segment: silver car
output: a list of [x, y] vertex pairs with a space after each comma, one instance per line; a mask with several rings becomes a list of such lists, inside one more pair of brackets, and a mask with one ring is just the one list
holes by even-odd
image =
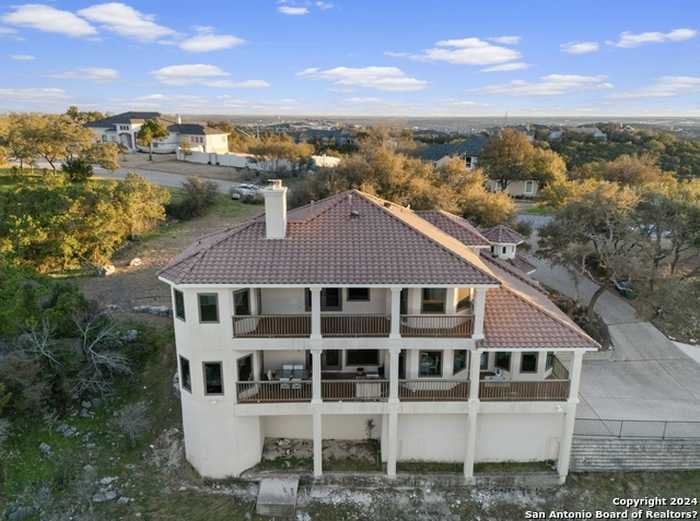
[[231, 198], [235, 200], [254, 200], [260, 197], [260, 191], [262, 187], [257, 185], [249, 184], [240, 184], [230, 189]]

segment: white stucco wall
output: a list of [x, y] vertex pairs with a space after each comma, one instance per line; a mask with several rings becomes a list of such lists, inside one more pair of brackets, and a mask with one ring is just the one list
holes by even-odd
[[[366, 430], [367, 420], [373, 419], [375, 427], [372, 433], [372, 438], [379, 439], [382, 430], [381, 415], [324, 415], [322, 419], [322, 439], [361, 440], [367, 438]], [[262, 416], [262, 427], [264, 436], [270, 438], [280, 438], [313, 439], [312, 415], [302, 415], [298, 416]]]
[[[512, 196], [523, 197], [536, 197], [539, 187], [538, 181], [534, 181], [533, 191], [529, 193], [525, 191], [526, 185], [526, 181], [511, 181], [505, 192]], [[487, 182], [487, 188], [491, 191], [501, 191], [501, 187], [498, 181], [489, 179]]]
[[464, 462], [466, 447], [465, 442], [467, 430], [467, 415], [411, 415], [401, 414], [398, 419], [398, 461], [404, 461], [411, 460], [449, 462]]
[[563, 425], [564, 413], [560, 414], [479, 414], [478, 423], [475, 462], [526, 461], [556, 460]]

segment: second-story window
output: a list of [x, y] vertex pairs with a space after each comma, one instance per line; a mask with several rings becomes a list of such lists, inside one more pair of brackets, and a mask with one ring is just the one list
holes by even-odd
[[453, 375], [463, 370], [467, 367], [467, 356], [468, 351], [464, 350], [460, 350], [458, 351], [454, 351], [453, 370]]
[[446, 298], [447, 290], [444, 288], [424, 288], [422, 291], [422, 313], [429, 313], [444, 314], [446, 309]]
[[218, 295], [209, 293], [207, 294], [198, 294], [200, 322], [205, 323], [211, 323], [218, 322], [219, 319], [218, 314]]
[[242, 289], [234, 291], [234, 312], [236, 316], [246, 316], [251, 314], [250, 303], [250, 289]]
[[530, 353], [522, 353], [521, 358], [520, 373], [537, 373], [538, 357], [538, 352], [532, 352]]
[[511, 368], [511, 352], [497, 352], [495, 356], [495, 367], [510, 372]]
[[370, 288], [348, 288], [347, 293], [347, 299], [350, 303], [350, 301], [370, 301]]
[[191, 380], [190, 367], [189, 360], [181, 356], [180, 357], [180, 369], [181, 387], [190, 392], [191, 392]]
[[419, 356], [419, 377], [442, 377], [442, 351], [420, 351]]
[[[321, 302], [321, 311], [342, 311], [342, 297], [341, 299], [342, 292], [341, 288], [325, 288], [321, 290], [320, 300]], [[307, 312], [311, 311], [311, 304], [312, 298], [310, 289], [306, 288], [305, 291], [305, 309]]]
[[456, 309], [459, 313], [459, 311], [469, 310], [471, 306], [471, 293], [469, 288], [458, 288], [457, 293], [457, 302]]
[[223, 387], [222, 362], [205, 362], [203, 365], [205, 384], [205, 394], [210, 395], [218, 395], [223, 394]]
[[184, 321], [185, 321], [185, 315], [184, 296], [183, 292], [179, 290], [174, 290], [175, 314], [176, 317]]

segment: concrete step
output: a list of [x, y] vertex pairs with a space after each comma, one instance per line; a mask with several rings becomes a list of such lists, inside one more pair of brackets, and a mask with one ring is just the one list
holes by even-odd
[[295, 515], [299, 480], [296, 476], [284, 479], [276, 478], [265, 478], [260, 481], [256, 507], [256, 513], [260, 515], [281, 518], [293, 518]]

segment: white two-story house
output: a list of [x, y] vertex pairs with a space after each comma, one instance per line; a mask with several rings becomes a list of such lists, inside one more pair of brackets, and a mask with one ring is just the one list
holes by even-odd
[[567, 476], [583, 354], [599, 346], [548, 300], [538, 285], [511, 264], [491, 253], [492, 243], [464, 219], [446, 212], [417, 212], [353, 189], [288, 212], [287, 188], [275, 180], [265, 191], [265, 215], [201, 238], [158, 274], [171, 287], [187, 458], [202, 475], [214, 478], [236, 476], [259, 463], [265, 438], [297, 438], [312, 440], [314, 475], [323, 473], [323, 439], [364, 440], [368, 419], [373, 421], [387, 475], [396, 476], [398, 461], [460, 462], [467, 480], [472, 480], [475, 462], [555, 460], [562, 483]]
[[145, 121], [153, 119], [158, 120], [168, 129], [168, 136], [154, 141], [153, 146], [153, 153], [175, 153], [179, 147], [185, 146], [190, 151], [221, 154], [228, 152], [228, 133], [199, 123], [183, 123], [178, 115], [175, 120], [168, 119], [158, 112], [126, 112], [91, 122], [86, 125], [93, 133], [96, 142], [105, 143], [115, 143], [121, 145], [127, 152], [135, 152], [139, 150], [147, 152], [150, 147], [143, 147], [138, 144], [138, 133]]

